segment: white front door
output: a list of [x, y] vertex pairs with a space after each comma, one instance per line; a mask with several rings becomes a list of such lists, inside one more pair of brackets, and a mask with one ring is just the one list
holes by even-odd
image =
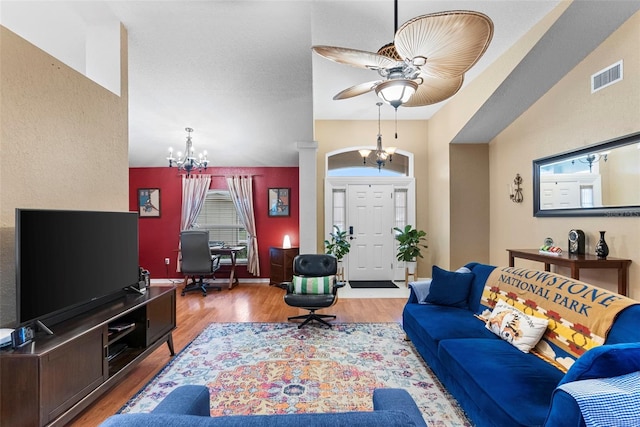
[[349, 184], [347, 188], [347, 209], [346, 220], [351, 246], [348, 258], [348, 280], [393, 280], [394, 247], [393, 218], [394, 204], [393, 200], [394, 190], [393, 185], [383, 184]]

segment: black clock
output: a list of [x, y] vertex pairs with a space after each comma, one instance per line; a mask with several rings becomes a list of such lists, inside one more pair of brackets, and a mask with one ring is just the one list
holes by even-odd
[[573, 229], [569, 231], [568, 238], [568, 252], [571, 254], [585, 254], [585, 233], [581, 230]]

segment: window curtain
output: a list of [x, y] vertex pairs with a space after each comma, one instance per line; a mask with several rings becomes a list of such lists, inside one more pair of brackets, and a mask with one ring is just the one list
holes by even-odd
[[235, 176], [231, 177], [227, 177], [227, 184], [229, 188], [230, 194], [236, 208], [239, 216], [247, 232], [248, 239], [247, 246], [248, 250], [247, 259], [247, 271], [255, 276], [259, 276], [260, 274], [257, 237], [253, 202], [252, 179], [250, 176]]
[[[210, 186], [211, 179], [211, 175], [189, 175], [182, 175], [182, 205], [181, 214], [180, 231], [189, 230], [193, 226], [198, 215], [204, 203], [207, 192]], [[177, 271], [180, 271], [180, 265], [181, 254], [179, 250], [178, 256]]]

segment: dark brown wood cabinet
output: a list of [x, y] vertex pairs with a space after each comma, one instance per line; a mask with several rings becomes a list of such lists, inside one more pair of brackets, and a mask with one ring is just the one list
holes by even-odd
[[293, 276], [293, 260], [299, 253], [299, 248], [290, 248], [270, 247], [270, 285], [278, 285], [283, 282], [291, 281]]
[[172, 338], [172, 332], [176, 325], [176, 287], [150, 287], [144, 295], [130, 294], [51, 327], [55, 335], [38, 335], [32, 343], [18, 349], [0, 351], [0, 425], [20, 427], [61, 426], [66, 424], [111, 387], [145, 357], [166, 342], [172, 355], [174, 354]]

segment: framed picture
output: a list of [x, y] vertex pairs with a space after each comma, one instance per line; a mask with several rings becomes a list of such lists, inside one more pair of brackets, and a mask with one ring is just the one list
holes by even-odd
[[160, 188], [142, 188], [138, 190], [138, 209], [139, 217], [151, 218], [154, 217], [160, 217], [161, 212], [160, 209]]
[[268, 202], [269, 210], [268, 215], [271, 217], [290, 216], [290, 188], [268, 188]]

